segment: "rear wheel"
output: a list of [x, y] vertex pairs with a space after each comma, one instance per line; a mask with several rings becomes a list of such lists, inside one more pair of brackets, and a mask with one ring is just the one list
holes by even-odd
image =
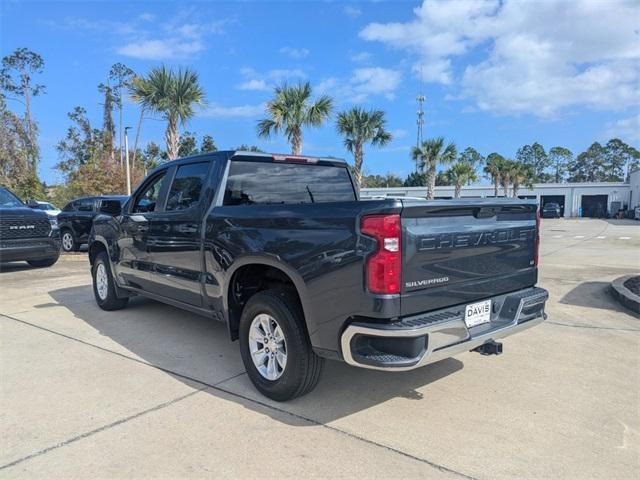
[[59, 255], [54, 256], [56, 257], [47, 258], [39, 260], [31, 260], [27, 262], [30, 265], [37, 268], [48, 267], [54, 265], [57, 261], [59, 257]]
[[92, 266], [93, 288], [96, 301], [99, 307], [104, 310], [111, 311], [124, 308], [128, 302], [128, 298], [118, 298], [116, 295], [116, 288], [106, 252], [100, 252], [96, 257]]
[[318, 383], [324, 360], [313, 352], [304, 324], [304, 317], [296, 298], [285, 290], [267, 290], [258, 293], [249, 299], [242, 313], [239, 329], [241, 355], [250, 380], [262, 394], [276, 401], [286, 401], [305, 394], [312, 390]]
[[68, 252], [77, 251], [79, 246], [76, 241], [71, 231], [67, 229], [62, 231], [61, 240], [61, 244], [63, 251]]

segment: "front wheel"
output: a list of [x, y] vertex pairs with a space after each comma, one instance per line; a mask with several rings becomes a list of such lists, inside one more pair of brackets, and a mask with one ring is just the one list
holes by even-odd
[[241, 355], [250, 380], [262, 394], [276, 401], [286, 401], [306, 394], [318, 384], [324, 361], [313, 352], [304, 324], [304, 316], [296, 298], [285, 290], [267, 290], [258, 293], [249, 299], [242, 313], [239, 328], [239, 335]]
[[96, 257], [92, 267], [93, 287], [95, 299], [99, 307], [104, 310], [111, 311], [124, 308], [128, 302], [128, 298], [118, 298], [116, 295], [116, 288], [107, 255], [104, 251], [99, 253]]
[[70, 230], [63, 230], [61, 238], [61, 243], [62, 249], [66, 252], [72, 252], [78, 250], [78, 246], [73, 234]]

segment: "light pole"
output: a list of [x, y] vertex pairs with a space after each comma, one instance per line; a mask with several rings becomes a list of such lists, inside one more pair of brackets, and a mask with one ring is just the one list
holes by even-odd
[[132, 127], [124, 127], [125, 144], [125, 148], [126, 170], [127, 192], [128, 197], [131, 195], [131, 187], [130, 168], [129, 159], [128, 136], [128, 130]]

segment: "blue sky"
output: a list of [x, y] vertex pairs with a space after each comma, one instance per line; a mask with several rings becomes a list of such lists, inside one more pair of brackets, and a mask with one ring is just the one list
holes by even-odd
[[[1, 52], [4, 57], [18, 47], [30, 48], [45, 57], [45, 71], [37, 80], [46, 85], [48, 93], [34, 100], [34, 114], [39, 124], [42, 155], [40, 174], [49, 183], [61, 180], [53, 168], [58, 159], [55, 148], [69, 124], [66, 114], [77, 105], [85, 107], [95, 127], [101, 126], [101, 97], [97, 89], [114, 63], [121, 61], [142, 75], [157, 65], [187, 66], [198, 71], [209, 103], [186, 127], [189, 131], [212, 135], [221, 150], [245, 143], [280, 152], [289, 150], [284, 138], [258, 139], [254, 128], [276, 83], [309, 80], [316, 91], [334, 95], [337, 112], [354, 105], [385, 110], [394, 141], [383, 149], [367, 148], [365, 166], [367, 173], [395, 172], [404, 177], [414, 168], [408, 154], [415, 141], [415, 100], [422, 72], [427, 105], [424, 136], [444, 136], [462, 148], [474, 145], [483, 155], [496, 151], [511, 157], [521, 145], [538, 141], [548, 148], [562, 144], [577, 154], [593, 142], [618, 136], [638, 147], [640, 140], [639, 5], [625, 0], [599, 2], [550, 0], [535, 3], [461, 0], [454, 2], [180, 2], [6, 2], [2, 3]], [[331, 121], [323, 128], [306, 130], [303, 151], [308, 154], [331, 155], [350, 159]], [[143, 123], [142, 141], [163, 142], [164, 122], [151, 118]], [[139, 111], [135, 105], [126, 103], [124, 125], [135, 126]]]

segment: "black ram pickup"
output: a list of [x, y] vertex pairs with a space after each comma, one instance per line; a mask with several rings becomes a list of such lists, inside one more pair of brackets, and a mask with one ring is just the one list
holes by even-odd
[[25, 261], [34, 267], [48, 267], [56, 263], [60, 254], [60, 245], [59, 232], [55, 218], [50, 217], [43, 211], [30, 208], [7, 188], [0, 186], [0, 263], [20, 261]]
[[138, 294], [226, 322], [231, 340], [237, 340], [248, 375], [259, 391], [274, 400], [287, 400], [307, 393], [317, 384], [325, 358], [342, 360], [353, 366], [392, 371], [410, 370], [472, 349], [485, 354], [502, 352], [496, 340], [541, 323], [545, 317], [544, 308], [549, 293], [536, 287], [539, 238], [537, 205], [531, 201], [484, 199], [430, 201], [393, 199], [361, 201], [345, 162], [333, 159], [227, 151], [192, 157], [166, 163], [152, 172], [123, 206], [117, 201], [102, 203], [104, 214], [96, 216], [88, 244], [95, 298], [101, 309], [114, 310], [124, 307], [130, 296]]

